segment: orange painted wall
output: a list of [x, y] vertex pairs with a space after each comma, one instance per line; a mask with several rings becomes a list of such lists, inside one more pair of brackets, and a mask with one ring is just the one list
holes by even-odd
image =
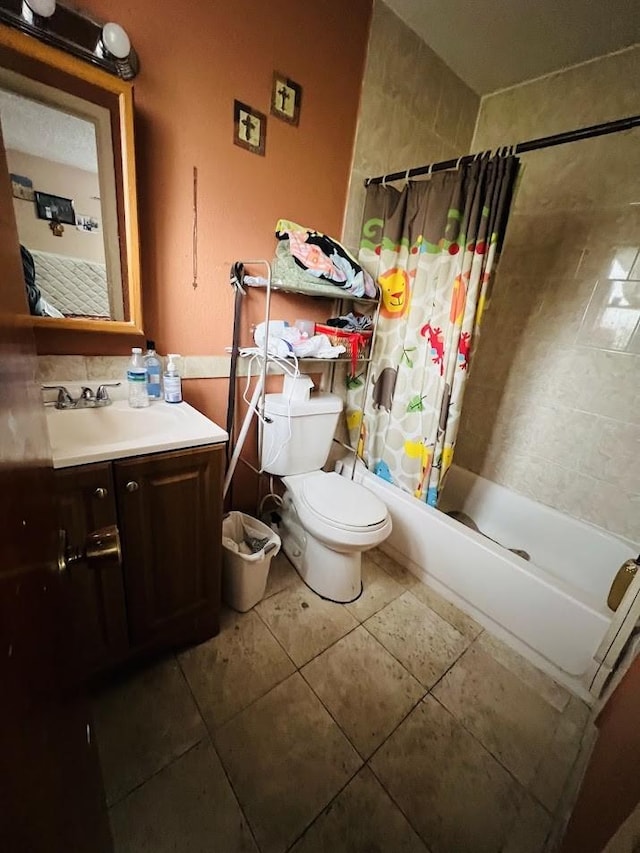
[[[154, 0], [84, 0], [83, 7], [103, 20], [116, 20], [126, 28], [140, 57], [141, 72], [135, 83], [137, 160], [145, 330], [161, 352], [176, 351], [186, 354], [220, 354], [231, 341], [232, 291], [228, 283], [228, 267], [235, 258], [272, 257], [274, 248], [273, 228], [278, 217], [286, 217], [334, 235], [340, 235], [347, 191], [372, 0], [352, 0], [347, 11], [343, 0], [324, 0], [316, 4], [277, 0], [266, 3], [255, 0], [176, 0], [159, 3]], [[256, 156], [232, 144], [234, 97], [268, 115], [272, 73], [277, 69], [303, 86], [301, 117], [297, 128], [269, 116], [265, 158]], [[39, 337], [40, 353], [126, 353], [136, 339], [108, 336], [48, 333]], [[199, 288], [192, 289], [192, 166], [199, 171]], [[304, 303], [285, 308], [276, 300], [274, 316], [304, 316]], [[200, 388], [203, 409], [220, 418], [219, 404], [212, 410]], [[253, 298], [255, 320], [260, 300]]]

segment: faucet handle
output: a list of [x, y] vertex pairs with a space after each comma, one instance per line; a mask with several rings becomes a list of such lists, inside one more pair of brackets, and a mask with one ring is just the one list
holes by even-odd
[[81, 392], [80, 399], [86, 401], [92, 401], [96, 399], [96, 398], [91, 388], [83, 386]]
[[121, 382], [117, 381], [119, 382], [104, 383], [99, 386], [97, 390], [95, 399], [98, 401], [109, 401], [108, 387], [117, 387], [121, 385]]
[[56, 405], [61, 408], [66, 406], [73, 405], [74, 401], [70, 393], [65, 386], [57, 385], [42, 385], [41, 390], [58, 390], [57, 402]]

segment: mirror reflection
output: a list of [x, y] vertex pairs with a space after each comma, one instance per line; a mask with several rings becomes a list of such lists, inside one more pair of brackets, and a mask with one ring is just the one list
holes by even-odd
[[32, 314], [46, 317], [85, 318], [99, 320], [123, 320], [124, 312], [110, 114], [106, 108], [4, 70], [0, 77], [0, 120], [12, 185], [14, 210], [18, 229], [29, 308]]

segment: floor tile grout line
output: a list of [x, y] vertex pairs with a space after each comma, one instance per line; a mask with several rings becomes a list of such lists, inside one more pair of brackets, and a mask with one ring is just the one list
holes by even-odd
[[418, 838], [425, 847], [428, 853], [430, 853], [431, 849], [422, 834], [418, 830], [409, 817], [390, 791], [386, 787], [382, 779], [376, 774], [375, 770], [371, 764], [371, 759], [369, 759], [366, 764], [366, 765], [387, 796], [403, 816]]
[[394, 727], [378, 746], [376, 748], [366, 760], [368, 765], [372, 759], [386, 743], [404, 723], [411, 714], [421, 705], [428, 694], [428, 690], [425, 694], [418, 699], [397, 723]]
[[298, 671], [321, 655], [326, 651], [363, 624], [356, 619], [356, 624], [352, 626], [342, 635], [332, 642], [325, 648], [313, 655], [310, 659], [299, 665], [293, 659], [283, 644], [278, 638], [263, 617], [258, 613], [261, 619], [271, 634], [281, 647]]
[[[433, 685], [426, 687], [417, 675], [411, 672], [403, 661], [399, 659], [395, 653], [391, 650], [368, 628], [366, 623], [361, 624], [373, 638], [421, 685], [425, 690], [425, 697], [441, 679], [460, 659], [468, 650], [473, 641], [470, 641], [469, 645], [459, 653]], [[429, 610], [432, 610], [421, 602], [420, 603]]]
[[[468, 653], [480, 635], [479, 634], [469, 642], [468, 646], [464, 649], [461, 652], [447, 667], [437, 679], [429, 688], [428, 693], [429, 694], [436, 688], [445, 677]], [[480, 632], [480, 633], [484, 633], [484, 629]]]
[[[293, 675], [298, 669], [295, 663], [290, 657], [254, 608], [252, 608], [252, 612], [257, 616], [273, 638], [280, 647], [294, 668], [294, 672], [290, 672], [270, 685], [265, 691], [258, 696], [254, 697], [248, 704], [236, 711], [229, 717], [215, 726], [214, 731], [218, 730], [232, 721], [241, 713], [265, 696], [273, 689], [281, 684]], [[205, 727], [213, 740], [213, 732], [208, 724], [204, 713], [193, 689], [178, 657], [177, 661], [196, 705], [201, 716]], [[218, 634], [206, 641], [205, 644], [215, 639], [220, 635]], [[239, 614], [243, 616], [246, 614]]]
[[364, 759], [362, 763], [357, 769], [348, 779], [344, 784], [319, 811], [296, 838], [285, 848], [285, 853], [289, 853], [292, 849], [302, 838], [306, 833], [319, 819], [323, 814], [335, 801], [362, 770], [366, 765]]
[[157, 776], [169, 768], [184, 757], [204, 741], [209, 739], [209, 734], [205, 727], [205, 734], [178, 754], [174, 756], [167, 762], [157, 769], [143, 780], [136, 784], [135, 786], [112, 802], [107, 804], [107, 808], [109, 812], [122, 803], [129, 797]]
[[299, 670], [299, 674], [303, 679], [306, 684], [321, 704], [348, 742], [352, 747], [363, 764], [364, 765], [367, 760], [364, 756], [362, 756], [356, 745], [353, 741], [322, 698], [316, 691], [313, 686], [308, 680], [303, 672]]
[[253, 828], [241, 803], [223, 760], [215, 745], [213, 734], [208, 725], [196, 696], [182, 668], [179, 658], [177, 658], [177, 663], [194, 702], [201, 717], [206, 733], [207, 739], [217, 757], [232, 794], [237, 804], [239, 810], [244, 820], [257, 849], [260, 853], [261, 848], [255, 835]]
[[498, 763], [525, 794], [534, 799], [547, 814], [551, 816], [550, 810], [530, 791], [528, 786], [518, 779], [514, 774], [505, 764], [503, 760], [484, 744], [480, 741], [478, 737], [436, 696], [430, 693], [431, 697], [435, 700], [459, 726], [490, 756]]
[[[256, 604], [251, 610], [256, 613], [261, 622], [295, 668], [296, 672], [299, 668], [297, 664], [293, 659], [281, 641], [276, 635], [258, 609]], [[284, 592], [286, 590], [280, 590], [280, 592]]]
[[[536, 766], [535, 771], [530, 783], [526, 785], [516, 778], [513, 772], [504, 764], [503, 760], [484, 744], [479, 739], [476, 734], [469, 729], [463, 720], [459, 719], [433, 692], [444, 678], [467, 654], [485, 632], [484, 628], [473, 640], [470, 644], [432, 686], [423, 699], [430, 695], [441, 705], [482, 748], [489, 753], [526, 792], [530, 796], [543, 808], [545, 812], [553, 817], [553, 813], [540, 799], [531, 788], [537, 777], [542, 761], [542, 757]], [[537, 692], [514, 673], [502, 664], [488, 652], [486, 652], [491, 658], [507, 672], [528, 687], [535, 695], [540, 696]], [[549, 705], [558, 715], [558, 722], [550, 736], [549, 744], [555, 735], [560, 724], [563, 712], [559, 711], [553, 706]]]

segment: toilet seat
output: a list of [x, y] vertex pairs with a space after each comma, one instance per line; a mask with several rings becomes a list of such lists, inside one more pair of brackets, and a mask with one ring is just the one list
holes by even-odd
[[[340, 552], [363, 551], [375, 546], [385, 539], [391, 531], [391, 519], [386, 505], [362, 485], [351, 481], [335, 473], [326, 473], [320, 470], [308, 473], [283, 477], [283, 482], [291, 496], [301, 523], [310, 534], [328, 546]], [[364, 521], [366, 523], [356, 524], [352, 521]], [[338, 513], [337, 508], [342, 509], [342, 516]]]
[[388, 511], [386, 505], [365, 488], [335, 473], [318, 472], [318, 476], [308, 476], [304, 478], [299, 495], [308, 510], [328, 524], [343, 530], [357, 532], [365, 530], [374, 531], [386, 522]]

